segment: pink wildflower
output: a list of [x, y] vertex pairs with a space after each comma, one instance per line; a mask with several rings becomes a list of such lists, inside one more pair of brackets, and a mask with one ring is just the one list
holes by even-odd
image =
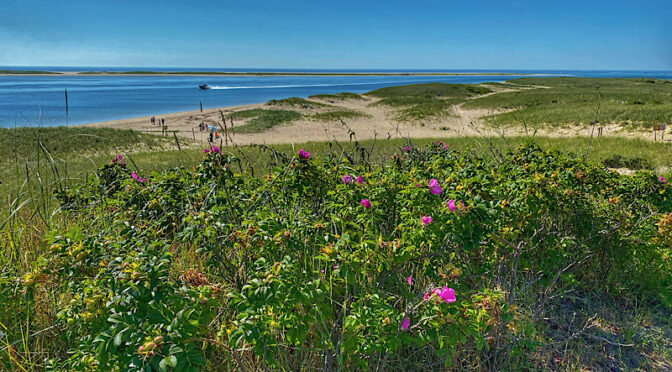
[[442, 188], [439, 185], [438, 181], [435, 179], [431, 179], [428, 186], [429, 186], [429, 189], [432, 194], [437, 195], [441, 193], [442, 192]]
[[667, 182], [665, 178], [666, 177], [660, 176], [658, 178], [659, 182], [663, 183], [661, 184], [666, 184]]
[[456, 301], [455, 293], [453, 289], [448, 287], [444, 286], [441, 294], [440, 297], [443, 300], [447, 303], [451, 303]]
[[412, 276], [410, 276], [406, 278], [407, 283], [410, 285], [412, 285], [413, 281], [412, 280]]
[[430, 298], [431, 294], [428, 292], [426, 292], [423, 297], [423, 300], [427, 300]]
[[427, 225], [433, 222], [433, 221], [432, 217], [428, 216], [423, 216], [421, 219], [421, 221], [423, 225]]
[[132, 179], [140, 183], [144, 182], [147, 180], [144, 178], [140, 178], [137, 174], [137, 173], [133, 171], [131, 174]]
[[357, 176], [356, 181], [357, 184], [361, 184], [360, 185], [365, 183], [363, 177], [361, 176]]
[[456, 208], [455, 201], [452, 199], [445, 204], [452, 213]]
[[360, 202], [363, 207], [366, 208], [371, 208], [371, 202], [367, 199], [362, 199]]
[[207, 148], [202, 151], [207, 154], [208, 153], [210, 152], [210, 149], [207, 149]]
[[448, 303], [452, 303], [456, 301], [455, 293], [453, 289], [445, 286], [442, 288], [437, 288], [433, 290], [430, 295], [430, 293], [429, 292], [425, 294], [423, 298], [426, 300], [430, 298], [431, 294], [434, 294], [439, 298], [445, 302]]
[[125, 165], [125, 162], [122, 156], [121, 155], [117, 155], [112, 161], [113, 164], [118, 164]]
[[216, 146], [213, 145], [211, 149], [211, 151], [217, 153], [221, 154], [222, 153], [220, 149]]
[[412, 150], [412, 146], [404, 146], [402, 149], [403, 152], [408, 152]]
[[298, 154], [299, 158], [304, 159], [308, 159], [310, 157], [310, 153], [302, 149], [299, 149]]
[[410, 320], [409, 318], [405, 316], [403, 320], [401, 325], [401, 329], [404, 331], [406, 331], [410, 325]]
[[346, 174], [342, 178], [343, 183], [347, 184], [352, 182], [353, 180], [351, 176]]

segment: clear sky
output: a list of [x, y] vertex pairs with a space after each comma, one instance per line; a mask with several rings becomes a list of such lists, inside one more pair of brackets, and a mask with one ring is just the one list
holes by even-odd
[[186, 1], [158, 0], [0, 0], [0, 65], [75, 66], [118, 66], [271, 68], [388, 69], [605, 69], [672, 70], [672, 0], [500, 0], [384, 0], [315, 0], [311, 1], [197, 0]]

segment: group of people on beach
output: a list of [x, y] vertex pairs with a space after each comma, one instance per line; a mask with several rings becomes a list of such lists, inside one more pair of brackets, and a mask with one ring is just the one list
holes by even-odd
[[153, 116], [150, 119], [150, 123], [153, 125], [157, 125], [161, 126], [162, 135], [165, 136], [167, 133], [167, 127], [165, 124], [165, 118], [157, 118]]
[[165, 118], [155, 118], [153, 115], [150, 120], [150, 123], [153, 125], [165, 125]]
[[218, 140], [219, 140], [219, 136], [218, 132], [213, 128], [215, 127], [210, 126], [203, 122], [202, 121], [199, 125], [199, 131], [203, 132], [204, 131], [210, 130], [209, 137], [209, 142], [214, 142]]

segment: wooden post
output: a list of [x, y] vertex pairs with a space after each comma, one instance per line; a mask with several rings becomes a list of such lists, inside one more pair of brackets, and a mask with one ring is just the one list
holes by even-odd
[[200, 101], [200, 111], [202, 114], [203, 110], [202, 101]]
[[67, 87], [65, 90], [65, 100], [66, 118], [66, 126], [70, 125], [69, 124], [69, 111], [68, 98]]
[[176, 133], [176, 131], [174, 131], [173, 134], [174, 134], [174, 138], [175, 140], [179, 151], [181, 151], [181, 147], [178, 139]]
[[195, 140], [195, 132], [193, 127], [192, 129], [192, 135], [194, 142]]
[[[223, 110], [219, 110], [223, 124], [224, 125], [222, 128], [222, 125], [218, 123], [218, 124], [222, 130], [225, 138], [227, 142], [227, 146], [228, 145], [227, 128], [226, 119], [222, 111]], [[221, 138], [220, 141], [221, 143]]]

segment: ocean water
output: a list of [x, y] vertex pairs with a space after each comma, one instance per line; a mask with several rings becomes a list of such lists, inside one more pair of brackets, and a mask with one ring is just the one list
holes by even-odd
[[[98, 76], [94, 75], [16, 76], [0, 76], [0, 127], [72, 125], [111, 120], [199, 109], [200, 102], [206, 108], [211, 108], [264, 102], [268, 100], [297, 96], [304, 97], [315, 94], [347, 92], [363, 93], [386, 86], [434, 82], [471, 84], [486, 82], [499, 82], [515, 78], [508, 75], [454, 76], [224, 76]], [[529, 73], [543, 75], [563, 75], [587, 77], [644, 77], [672, 79], [672, 71], [539, 71], [497, 70], [488, 72], [509, 73]], [[262, 71], [253, 69], [198, 69], [47, 67], [0, 67], [4, 69], [68, 71], [115, 71], [136, 70], [171, 71]], [[320, 72], [340, 72], [335, 70], [274, 70], [264, 69], [263, 71]], [[69, 112], [66, 118], [64, 90], [67, 89]], [[197, 86], [205, 82], [214, 89], [202, 91]], [[350, 70], [346, 72], [391, 72], [384, 70]], [[444, 72], [478, 72], [474, 70], [447, 70]], [[425, 72], [421, 70], [406, 70], [405, 72]]]

